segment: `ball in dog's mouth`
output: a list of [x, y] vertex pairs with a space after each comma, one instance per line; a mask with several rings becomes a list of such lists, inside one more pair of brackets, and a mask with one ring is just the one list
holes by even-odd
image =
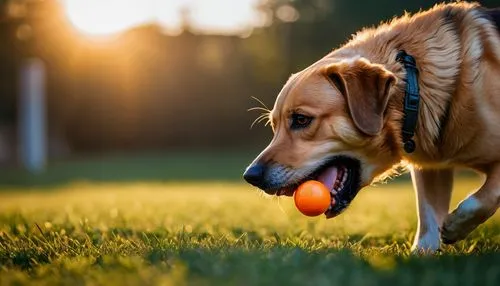
[[345, 157], [336, 157], [327, 161], [327, 162], [297, 184], [282, 189], [277, 192], [277, 195], [293, 195], [293, 193], [299, 185], [308, 180], [316, 180], [322, 183], [328, 188], [333, 199], [331, 204], [326, 212], [324, 213], [327, 218], [332, 218], [342, 213], [349, 205], [359, 191], [360, 187], [360, 164], [358, 160]]

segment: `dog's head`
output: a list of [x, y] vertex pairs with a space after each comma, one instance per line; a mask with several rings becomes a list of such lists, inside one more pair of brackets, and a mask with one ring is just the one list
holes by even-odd
[[329, 218], [341, 213], [350, 203], [361, 188], [371, 183], [375, 178], [391, 168], [397, 162], [395, 140], [387, 110], [392, 88], [396, 81], [396, 77], [381, 65], [373, 64], [362, 58], [348, 61], [321, 61], [290, 78], [278, 96], [273, 109], [270, 114], [274, 136], [271, 142], [251, 164], [245, 172], [244, 177], [246, 181], [270, 194], [291, 196], [298, 185], [307, 180], [315, 179], [321, 181], [329, 188], [336, 201], [325, 214]]

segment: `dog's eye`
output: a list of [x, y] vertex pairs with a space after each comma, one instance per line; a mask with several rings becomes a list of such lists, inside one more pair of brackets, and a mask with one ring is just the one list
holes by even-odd
[[295, 130], [305, 128], [309, 126], [313, 119], [313, 117], [308, 116], [301, 114], [294, 113], [291, 117], [291, 124], [290, 128], [293, 130]]

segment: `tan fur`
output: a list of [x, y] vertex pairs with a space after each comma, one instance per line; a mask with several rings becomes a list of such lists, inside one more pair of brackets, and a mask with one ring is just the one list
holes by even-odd
[[[354, 36], [352, 40], [302, 71], [292, 76], [280, 93], [270, 116], [275, 135], [271, 143], [257, 159], [264, 162], [275, 162], [296, 170], [308, 168], [329, 154], [351, 155], [362, 162], [362, 186], [366, 186], [402, 162], [409, 162], [415, 170], [413, 177], [419, 200], [419, 209], [435, 216], [433, 224], [425, 222], [426, 218], [421, 217], [422, 224], [414, 247], [435, 250], [435, 244], [428, 246], [425, 235], [429, 228], [438, 233], [448, 209], [450, 186], [449, 178], [455, 167], [469, 167], [484, 172], [488, 177], [487, 184], [470, 200], [462, 205], [447, 219], [441, 234], [450, 242], [463, 238], [459, 233], [460, 229], [473, 229], [497, 210], [500, 199], [500, 154], [497, 150], [500, 145], [500, 53], [500, 36], [495, 25], [482, 16], [478, 4], [461, 2], [437, 6], [413, 16], [407, 15], [375, 28], [365, 30]], [[406, 71], [396, 59], [398, 50], [404, 50], [417, 60], [421, 101], [415, 138], [417, 149], [413, 154], [407, 154], [402, 150], [401, 127]], [[310, 127], [300, 131], [290, 131], [289, 118], [293, 112], [315, 117]], [[337, 73], [350, 91], [343, 91], [341, 86], [331, 80], [332, 73]], [[425, 170], [444, 169], [442, 174], [448, 178], [433, 185], [439, 173]], [[384, 94], [384, 84], [391, 76], [395, 80]], [[471, 219], [463, 222], [463, 212], [471, 211]], [[481, 210], [473, 209], [477, 204]]]
[[[417, 59], [420, 74], [421, 104], [416, 138], [418, 148], [414, 155], [404, 158], [413, 163], [424, 166], [439, 166], [446, 162], [456, 165], [472, 165], [481, 166], [490, 161], [496, 162], [500, 158], [500, 154], [493, 158], [487, 154], [491, 152], [492, 139], [488, 134], [498, 138], [499, 134], [490, 134], [480, 124], [487, 119], [498, 123], [499, 116], [491, 113], [484, 114], [483, 110], [493, 105], [495, 110], [499, 110], [499, 100], [492, 100], [500, 86], [493, 79], [498, 74], [500, 49], [498, 33], [493, 25], [480, 17], [479, 13], [473, 10], [478, 5], [465, 3], [439, 5], [430, 10], [411, 17], [405, 16], [379, 28], [363, 31], [344, 47], [330, 54], [325, 58], [334, 58], [345, 49], [352, 50], [373, 62], [382, 64], [397, 75], [399, 79], [405, 78], [404, 72], [395, 60], [395, 54], [398, 49], [403, 49]], [[394, 92], [391, 102], [394, 120], [400, 118], [404, 82], [400, 79], [398, 87]], [[443, 15], [450, 8], [456, 15], [460, 33], [456, 34], [448, 24], [443, 24]], [[440, 134], [442, 120], [448, 102], [452, 102], [450, 113], [449, 126], [444, 127], [443, 142], [437, 142]], [[393, 126], [396, 132], [400, 132], [400, 123]], [[480, 92], [485, 86], [492, 92], [485, 91]], [[485, 73], [486, 70], [494, 70], [490, 73]], [[488, 56], [481, 59], [483, 53]]]

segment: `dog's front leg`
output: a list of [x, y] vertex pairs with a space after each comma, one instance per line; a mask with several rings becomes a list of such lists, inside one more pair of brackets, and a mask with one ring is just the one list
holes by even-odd
[[416, 195], [418, 218], [418, 226], [412, 249], [413, 252], [434, 252], [440, 248], [440, 228], [445, 218], [448, 213], [453, 183], [453, 169], [420, 169], [412, 168], [411, 174]]

